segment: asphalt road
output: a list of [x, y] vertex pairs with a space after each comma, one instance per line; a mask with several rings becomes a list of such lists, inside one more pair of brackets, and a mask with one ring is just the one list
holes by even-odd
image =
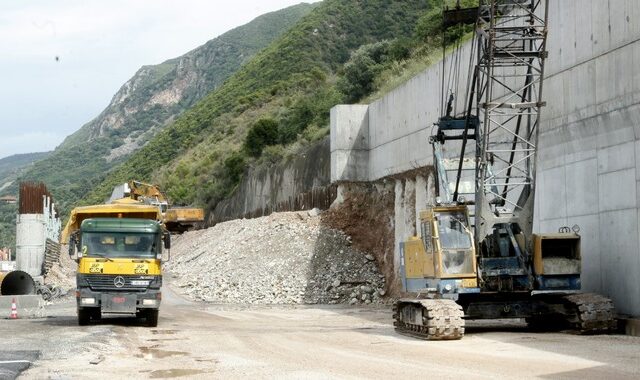
[[0, 320], [3, 341], [5, 352], [26, 351], [40, 353], [40, 357], [19, 378], [48, 379], [230, 378], [328, 379], [333, 378], [477, 378], [640, 379], [640, 338], [619, 335], [605, 336], [581, 336], [562, 333], [534, 333], [517, 323], [490, 325], [471, 322], [464, 340], [448, 342], [425, 342], [396, 334], [392, 328], [389, 308], [332, 306], [312, 307], [253, 307], [192, 304], [165, 289], [160, 321], [158, 328], [148, 328], [131, 319], [109, 319], [97, 324], [83, 327], [77, 326], [72, 299], [48, 307], [48, 318], [29, 320]]
[[0, 379], [4, 380], [7, 379], [15, 379], [21, 372], [25, 370], [38, 359], [40, 355], [39, 351], [0, 350]]

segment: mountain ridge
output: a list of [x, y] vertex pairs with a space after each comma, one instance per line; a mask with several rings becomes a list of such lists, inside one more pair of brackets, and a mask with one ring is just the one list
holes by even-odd
[[47, 183], [64, 212], [76, 201], [86, 195], [96, 183], [101, 182], [109, 170], [125, 160], [128, 156], [142, 147], [177, 116], [197, 102], [201, 98], [219, 86], [249, 59], [318, 5], [302, 3], [284, 9], [262, 15], [242, 26], [237, 27], [178, 57], [167, 60], [157, 65], [145, 65], [116, 92], [107, 106], [101, 113], [63, 141], [48, 158], [40, 161], [20, 177], [24, 180], [38, 180]]
[[420, 0], [389, 2], [380, 0], [361, 2], [326, 0], [270, 45], [254, 57], [220, 87], [205, 97], [158, 134], [145, 146], [112, 171], [81, 203], [86, 204], [102, 202], [114, 186], [131, 178], [136, 178], [160, 183], [175, 202], [184, 204], [213, 205], [230, 194], [238, 182], [239, 175], [253, 159], [247, 155], [242, 146], [248, 131], [261, 118], [273, 119], [278, 129], [276, 133], [282, 135], [281, 144], [290, 144], [301, 134], [308, 133], [316, 137], [327, 133], [329, 108], [344, 99], [335, 88], [336, 77], [353, 52], [362, 45], [411, 37], [419, 18], [429, 9], [432, 1]]

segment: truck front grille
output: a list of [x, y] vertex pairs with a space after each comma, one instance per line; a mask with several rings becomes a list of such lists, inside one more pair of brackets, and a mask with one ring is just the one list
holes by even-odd
[[[85, 278], [90, 288], [95, 291], [123, 291], [144, 292], [150, 285], [134, 285], [131, 282], [135, 280], [140, 281], [149, 281], [150, 284], [155, 280], [149, 276], [114, 275], [86, 275]], [[117, 277], [121, 277], [124, 281], [123, 286], [119, 287], [116, 286], [115, 281]]]

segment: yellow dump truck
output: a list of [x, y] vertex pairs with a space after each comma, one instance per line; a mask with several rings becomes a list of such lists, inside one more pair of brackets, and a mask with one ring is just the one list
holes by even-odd
[[108, 204], [75, 208], [72, 212], [61, 238], [62, 243], [69, 243], [69, 253], [78, 263], [76, 292], [78, 323], [84, 325], [108, 315], [128, 315], [146, 319], [146, 324], [151, 327], [157, 326], [161, 297], [163, 248], [168, 250], [170, 246], [170, 235], [161, 222], [162, 216], [158, 207], [149, 205]]

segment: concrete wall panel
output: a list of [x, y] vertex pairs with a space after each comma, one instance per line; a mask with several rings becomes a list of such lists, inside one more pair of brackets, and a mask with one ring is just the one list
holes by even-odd
[[582, 268], [581, 278], [582, 284], [582, 290], [596, 292], [602, 288], [602, 269], [600, 250], [600, 232], [599, 219], [597, 214], [585, 215], [572, 217], [567, 220], [567, 225], [571, 227], [577, 224], [580, 228], [581, 242]]
[[568, 41], [568, 43], [573, 43], [576, 52], [575, 56], [576, 62], [582, 62], [590, 59], [593, 55], [593, 44], [591, 31], [592, 27], [593, 7], [594, 1], [600, 1], [598, 0], [581, 0], [583, 6], [577, 7], [572, 21], [575, 26], [574, 41]]
[[[636, 178], [638, 180], [640, 180], [640, 139], [639, 139], [635, 141], [635, 158]], [[640, 205], [640, 202], [638, 202], [638, 205]]]
[[598, 175], [599, 206], [600, 212], [636, 208], [636, 191], [635, 169], [625, 169], [617, 171]]
[[[615, 6], [620, 5], [619, 1], [615, 2], [619, 4], [612, 5], [604, 1], [594, 1], [592, 4], [592, 16], [591, 23], [593, 38], [593, 55], [596, 56], [604, 54], [610, 50], [611, 50], [611, 43], [610, 39], [611, 35], [610, 30], [610, 19], [609, 10], [610, 6]], [[572, 0], [573, 4], [569, 5], [567, 8], [575, 9], [577, 4], [574, 4], [580, 0]]]
[[368, 106], [364, 105], [340, 105], [332, 108], [330, 116], [332, 128], [330, 136], [331, 168], [331, 181], [334, 182], [342, 180], [347, 180], [366, 181], [368, 176], [369, 154], [369, 135]]
[[637, 275], [640, 271], [640, 261], [638, 257], [638, 218], [637, 211], [627, 209], [600, 213], [600, 246], [602, 278], [602, 292], [611, 297], [620, 311], [634, 315], [640, 315], [640, 306], [637, 301], [640, 297], [640, 289], [637, 285]]
[[599, 174], [621, 170], [622, 169], [635, 168], [635, 141], [630, 141], [628, 142], [598, 150], [598, 163], [597, 172]]
[[618, 4], [611, 4], [608, 10], [609, 14], [610, 32], [610, 39], [612, 46], [617, 47], [629, 42], [633, 37], [629, 32], [629, 21], [626, 20], [630, 7], [629, 1], [625, 1]]
[[542, 202], [540, 210], [541, 214], [545, 215], [547, 219], [552, 219], [566, 217], [567, 213], [567, 209], [566, 207], [567, 201], [566, 188], [565, 167], [564, 166], [553, 168], [538, 174], [538, 188], [536, 189], [540, 194], [545, 195], [545, 202]]
[[596, 214], [599, 210], [598, 204], [599, 200], [598, 181], [596, 176], [590, 175], [596, 171], [597, 163], [597, 159], [591, 159], [568, 164], [566, 167], [566, 206], [567, 214], [576, 216], [581, 215], [591, 215]]

